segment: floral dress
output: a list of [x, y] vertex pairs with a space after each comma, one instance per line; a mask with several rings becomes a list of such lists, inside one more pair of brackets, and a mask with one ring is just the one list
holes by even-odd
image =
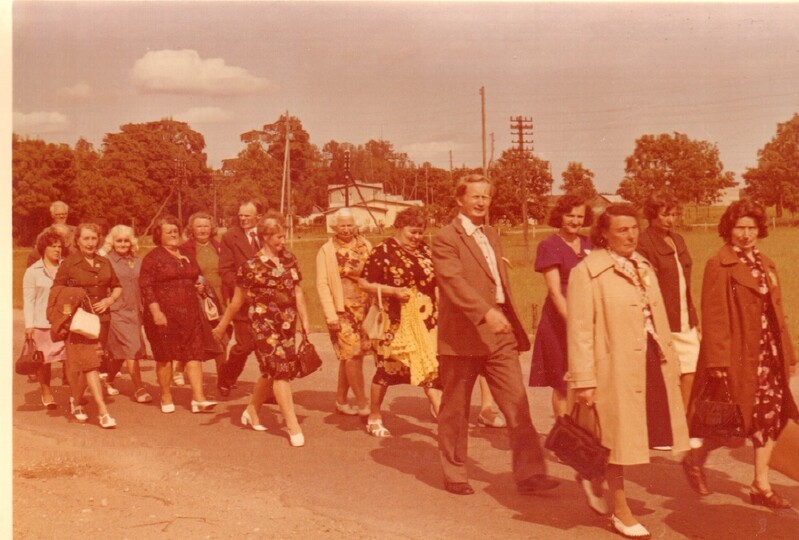
[[341, 243], [334, 236], [333, 241], [335, 248], [336, 258], [342, 285], [344, 302], [344, 312], [338, 314], [340, 329], [331, 339], [338, 359], [344, 361], [362, 357], [370, 348], [370, 344], [362, 329], [362, 324], [370, 303], [369, 294], [360, 288], [358, 282], [370, 253], [369, 245], [359, 236], [354, 244], [348, 245]]
[[284, 249], [279, 255], [277, 263], [265, 256], [257, 256], [244, 263], [239, 269], [236, 276], [236, 286], [245, 290], [249, 306], [248, 312], [255, 341], [255, 352], [263, 377], [290, 380], [295, 378], [299, 366], [295, 350], [295, 338], [297, 315], [295, 288], [300, 284], [301, 276], [296, 257]]
[[758, 250], [753, 250], [754, 260], [749, 257], [737, 246], [732, 246], [740, 261], [746, 266], [759, 284], [759, 292], [764, 299], [763, 310], [760, 316], [761, 328], [760, 347], [757, 371], [757, 387], [753, 412], [752, 431], [752, 439], [755, 447], [763, 447], [769, 439], [776, 440], [782, 429], [782, 410], [785, 386], [783, 373], [783, 362], [779, 350], [778, 326], [770, 299], [768, 279]]
[[[370, 283], [410, 288], [416, 296], [419, 309], [419, 316], [428, 332], [435, 332], [438, 312], [436, 297], [436, 284], [431, 251], [428, 245], [421, 243], [416, 251], [412, 253], [402, 248], [396, 239], [389, 238], [374, 248], [366, 264], [362, 277]], [[411, 377], [410, 368], [401, 362], [390, 357], [392, 340], [400, 326], [401, 303], [394, 297], [383, 296], [383, 303], [388, 315], [389, 323], [384, 340], [378, 341], [376, 353], [376, 370], [372, 383], [384, 386], [403, 384], [410, 384]], [[435, 377], [422, 382], [419, 386], [440, 388], [439, 377]]]

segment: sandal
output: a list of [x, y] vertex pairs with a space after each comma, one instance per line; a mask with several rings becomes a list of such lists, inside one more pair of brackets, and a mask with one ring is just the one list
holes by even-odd
[[145, 388], [138, 388], [134, 394], [134, 398], [137, 403], [150, 403], [153, 399], [151, 395], [149, 394]]
[[750, 501], [752, 504], [774, 509], [787, 509], [792, 507], [792, 504], [787, 500], [778, 495], [775, 491], [772, 490], [767, 493], [765, 493], [756, 486], [752, 484], [749, 496], [750, 494]]
[[391, 434], [387, 428], [386, 429], [382, 422], [382, 419], [372, 420], [371, 419], [367, 421], [366, 430], [369, 434], [375, 437], [382, 438], [391, 436]]

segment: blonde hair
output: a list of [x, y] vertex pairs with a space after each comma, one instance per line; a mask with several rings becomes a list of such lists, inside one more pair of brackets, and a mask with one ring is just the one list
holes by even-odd
[[131, 253], [136, 254], [139, 248], [139, 244], [138, 239], [135, 235], [134, 229], [126, 225], [119, 224], [111, 228], [104, 241], [103, 249], [106, 254], [110, 254], [113, 250], [113, 244], [115, 240], [121, 237], [128, 237], [131, 242]]

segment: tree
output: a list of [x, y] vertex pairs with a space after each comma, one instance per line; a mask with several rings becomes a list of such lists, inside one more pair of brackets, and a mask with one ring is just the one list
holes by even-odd
[[710, 204], [717, 200], [722, 190], [736, 185], [732, 172], [724, 172], [717, 146], [706, 141], [689, 139], [687, 135], [675, 132], [674, 134], [646, 135], [637, 140], [633, 154], [626, 158], [626, 175], [621, 182], [617, 193], [627, 200], [641, 206], [654, 190], [665, 190], [672, 193], [681, 203]]
[[758, 153], [758, 166], [749, 169], [742, 175], [747, 185], [746, 192], [765, 206], [776, 206], [776, 217], [782, 217], [784, 207], [794, 213], [799, 207], [799, 114], [795, 114], [789, 121], [777, 124], [777, 133]]
[[497, 190], [492, 202], [491, 215], [492, 222], [496, 220], [504, 219], [515, 225], [522, 222], [522, 178], [526, 179], [527, 187], [528, 209], [528, 218], [543, 219], [545, 211], [544, 197], [549, 193], [553, 182], [549, 169], [549, 162], [532, 155], [528, 152], [521, 153], [518, 149], [512, 148], [504, 151], [493, 167], [491, 173], [491, 177], [495, 184]]
[[580, 162], [569, 162], [567, 168], [562, 173], [563, 182], [559, 188], [566, 193], [574, 193], [587, 201], [598, 195], [593, 182], [594, 174], [591, 170], [584, 168]]

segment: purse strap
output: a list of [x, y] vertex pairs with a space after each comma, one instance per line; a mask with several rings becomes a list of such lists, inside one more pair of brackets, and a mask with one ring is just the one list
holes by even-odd
[[[601, 426], [598, 414], [595, 406], [590, 406], [592, 407], [585, 406], [593, 411], [595, 433], [594, 434], [600, 441], [602, 434]], [[579, 425], [579, 418], [580, 414], [579, 411], [584, 407], [579, 401], [575, 401], [570, 415], [575, 422]]]

